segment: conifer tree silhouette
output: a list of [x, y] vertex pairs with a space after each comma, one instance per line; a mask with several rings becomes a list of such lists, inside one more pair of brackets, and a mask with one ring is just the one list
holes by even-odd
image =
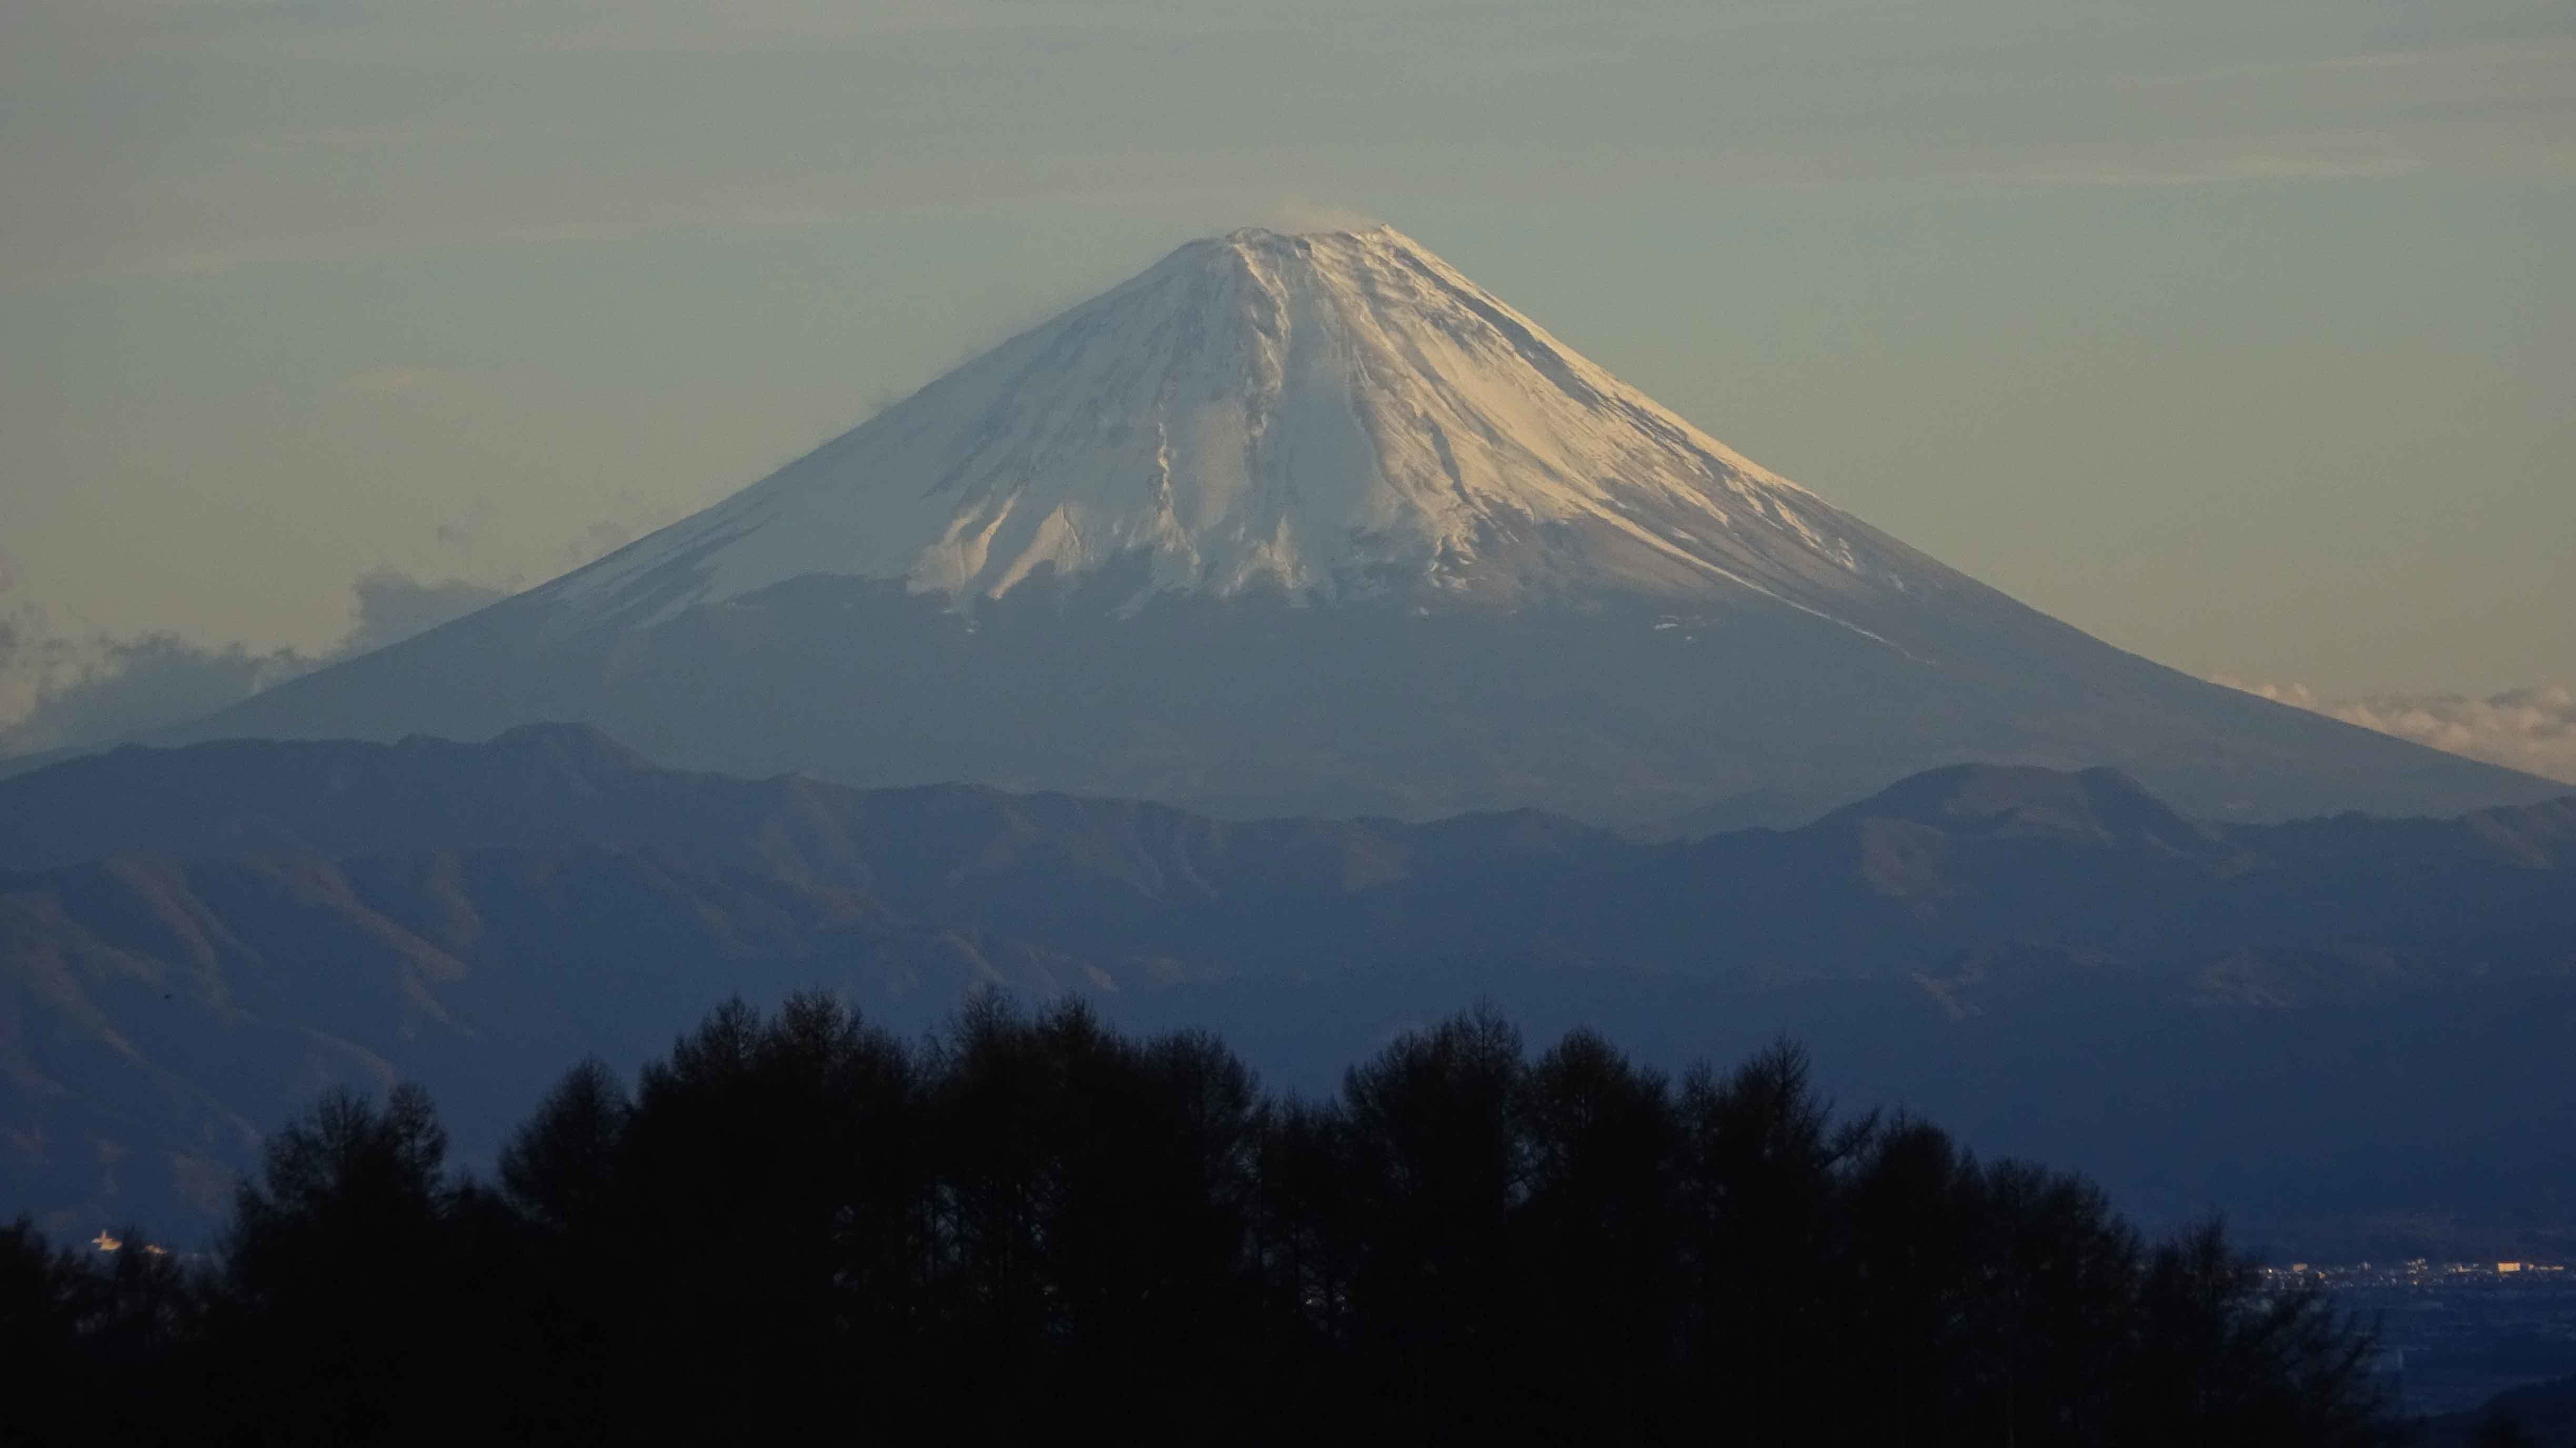
[[988, 993], [918, 1046], [895, 1040], [828, 996], [797, 996], [767, 1016], [737, 1000], [715, 1010], [626, 1086], [599, 1061], [572, 1067], [500, 1152], [497, 1192], [449, 1172], [438, 1119], [419, 1090], [329, 1094], [270, 1141], [262, 1175], [242, 1187], [216, 1272], [194, 1277], [135, 1228], [60, 1248], [24, 1220], [0, 1233], [0, 1349], [30, 1388], [0, 1395], [9, 1440], [286, 1443], [775, 1441], [835, 1423], [854, 1436], [981, 1441], [1108, 1426], [1133, 1439], [1727, 1442], [2355, 1448], [2396, 1441], [2366, 1371], [2372, 1342], [2315, 1291], [2271, 1291], [2213, 1223], [2150, 1246], [2082, 1179], [2022, 1162], [1979, 1163], [1936, 1126], [1904, 1116], [1838, 1121], [1799, 1049], [1783, 1041], [1725, 1074], [1702, 1065], [1673, 1082], [1579, 1030], [1530, 1060], [1510, 1023], [1479, 1009], [1402, 1036], [1349, 1070], [1335, 1098], [1269, 1097], [1221, 1040], [1195, 1033], [1130, 1039], [1077, 1002], [1028, 1013]]

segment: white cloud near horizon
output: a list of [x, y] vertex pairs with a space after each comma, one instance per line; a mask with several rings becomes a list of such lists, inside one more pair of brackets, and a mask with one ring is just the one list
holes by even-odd
[[422, 580], [390, 568], [375, 568], [352, 581], [354, 608], [351, 629], [335, 646], [315, 654], [284, 646], [260, 650], [239, 642], [211, 646], [162, 630], [131, 637], [65, 638], [48, 630], [41, 612], [27, 605], [0, 615], [0, 757], [114, 742], [214, 711], [322, 666], [395, 643], [496, 601], [513, 591], [454, 579]]
[[2565, 685], [2540, 685], [2504, 691], [2481, 698], [2456, 694], [2382, 694], [2336, 699], [2321, 698], [2304, 684], [2249, 683], [2221, 676], [2214, 681], [2259, 696], [2452, 753], [2576, 784], [2576, 691]]

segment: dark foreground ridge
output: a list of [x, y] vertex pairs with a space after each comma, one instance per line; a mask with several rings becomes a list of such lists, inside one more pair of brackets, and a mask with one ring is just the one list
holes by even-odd
[[2016, 1162], [1979, 1163], [1919, 1119], [1835, 1119], [1793, 1046], [1668, 1080], [1581, 1031], [1529, 1061], [1517, 1030], [1482, 1010], [1394, 1040], [1320, 1102], [1266, 1095], [1223, 1042], [1202, 1033], [1122, 1037], [1077, 1002], [1028, 1019], [986, 995], [919, 1048], [811, 995], [770, 1017], [728, 1004], [626, 1086], [595, 1061], [573, 1069], [514, 1137], [493, 1186], [454, 1178], [426, 1095], [333, 1096], [271, 1140], [262, 1179], [242, 1187], [222, 1251], [199, 1267], [122, 1232], [118, 1251], [52, 1249], [26, 1221], [0, 1237], [0, 1330], [18, 1387], [0, 1400], [8, 1442], [746, 1442], [812, 1434], [992, 1442], [1006, 1434], [1112, 1428], [1126, 1440], [2256, 1445], [2392, 1442], [2367, 1373], [2371, 1345], [2311, 1291], [2269, 1296], [2214, 1225], [2150, 1246], [2083, 1179]]

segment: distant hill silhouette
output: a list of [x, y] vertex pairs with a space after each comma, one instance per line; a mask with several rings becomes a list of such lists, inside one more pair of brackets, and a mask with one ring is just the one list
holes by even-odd
[[2560, 1444], [2576, 1443], [2576, 1377], [2567, 1377], [2504, 1391], [2476, 1410], [2438, 1417], [2427, 1421], [2420, 1441], [2428, 1448], [2550, 1448]]
[[135, 1211], [170, 1223], [213, 1208], [268, 1123], [327, 1082], [428, 1081], [469, 1154], [494, 1150], [505, 1110], [570, 1055], [636, 1061], [714, 1000], [826, 986], [906, 1029], [938, 1021], [971, 984], [1087, 996], [1125, 1023], [1218, 1025], [1279, 1080], [1321, 1082], [1394, 1029], [1485, 995], [1549, 1029], [1590, 1021], [1662, 1059], [1748, 1046], [1786, 1026], [1813, 1040], [1829, 1079], [1853, 1095], [1938, 1108], [1974, 1139], [2082, 1164], [2152, 1213], [2219, 1203], [2283, 1232], [2400, 1208], [2483, 1219], [2573, 1185], [2562, 1157], [2533, 1147], [2576, 1123], [2576, 1088], [2559, 1063], [2576, 996], [2576, 799], [2428, 821], [2345, 817], [2257, 827], [2186, 820], [2117, 772], [1962, 766], [1922, 774], [1801, 828], [1647, 845], [1543, 813], [1395, 820], [1215, 820], [1156, 805], [950, 786], [862, 791], [792, 775], [753, 781], [660, 769], [589, 728], [536, 725], [482, 744], [243, 741], [91, 755], [0, 783], [0, 1180], [60, 1228]]

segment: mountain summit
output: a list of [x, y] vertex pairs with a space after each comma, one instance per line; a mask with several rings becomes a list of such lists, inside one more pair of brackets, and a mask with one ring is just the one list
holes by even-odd
[[1186, 244], [1137, 277], [998, 347], [729, 499], [560, 579], [417, 638], [303, 678], [161, 738], [484, 736], [541, 719], [593, 723], [664, 763], [757, 774], [800, 769], [866, 785], [950, 781], [1137, 797], [1223, 814], [1437, 814], [1533, 806], [1600, 822], [1794, 823], [1924, 769], [1965, 764], [2118, 769], [2194, 816], [2268, 819], [2347, 809], [2440, 814], [2549, 797], [2556, 787], [2207, 684], [2114, 649], [1951, 570], [1755, 464], [1615, 378], [1398, 231], [1245, 232]]
[[1680, 599], [1757, 595], [1824, 612], [1956, 576], [1757, 466], [1563, 344], [1409, 237], [1383, 228], [1293, 235], [1250, 229], [1186, 245], [1138, 277], [993, 350], [758, 485], [552, 590], [558, 600], [615, 612], [648, 601], [654, 618], [814, 574], [889, 579], [953, 598], [997, 598], [1035, 579], [1066, 580], [1132, 564], [1142, 594], [1266, 592], [1313, 600], [1433, 596], [1506, 603], [1622, 590]]

